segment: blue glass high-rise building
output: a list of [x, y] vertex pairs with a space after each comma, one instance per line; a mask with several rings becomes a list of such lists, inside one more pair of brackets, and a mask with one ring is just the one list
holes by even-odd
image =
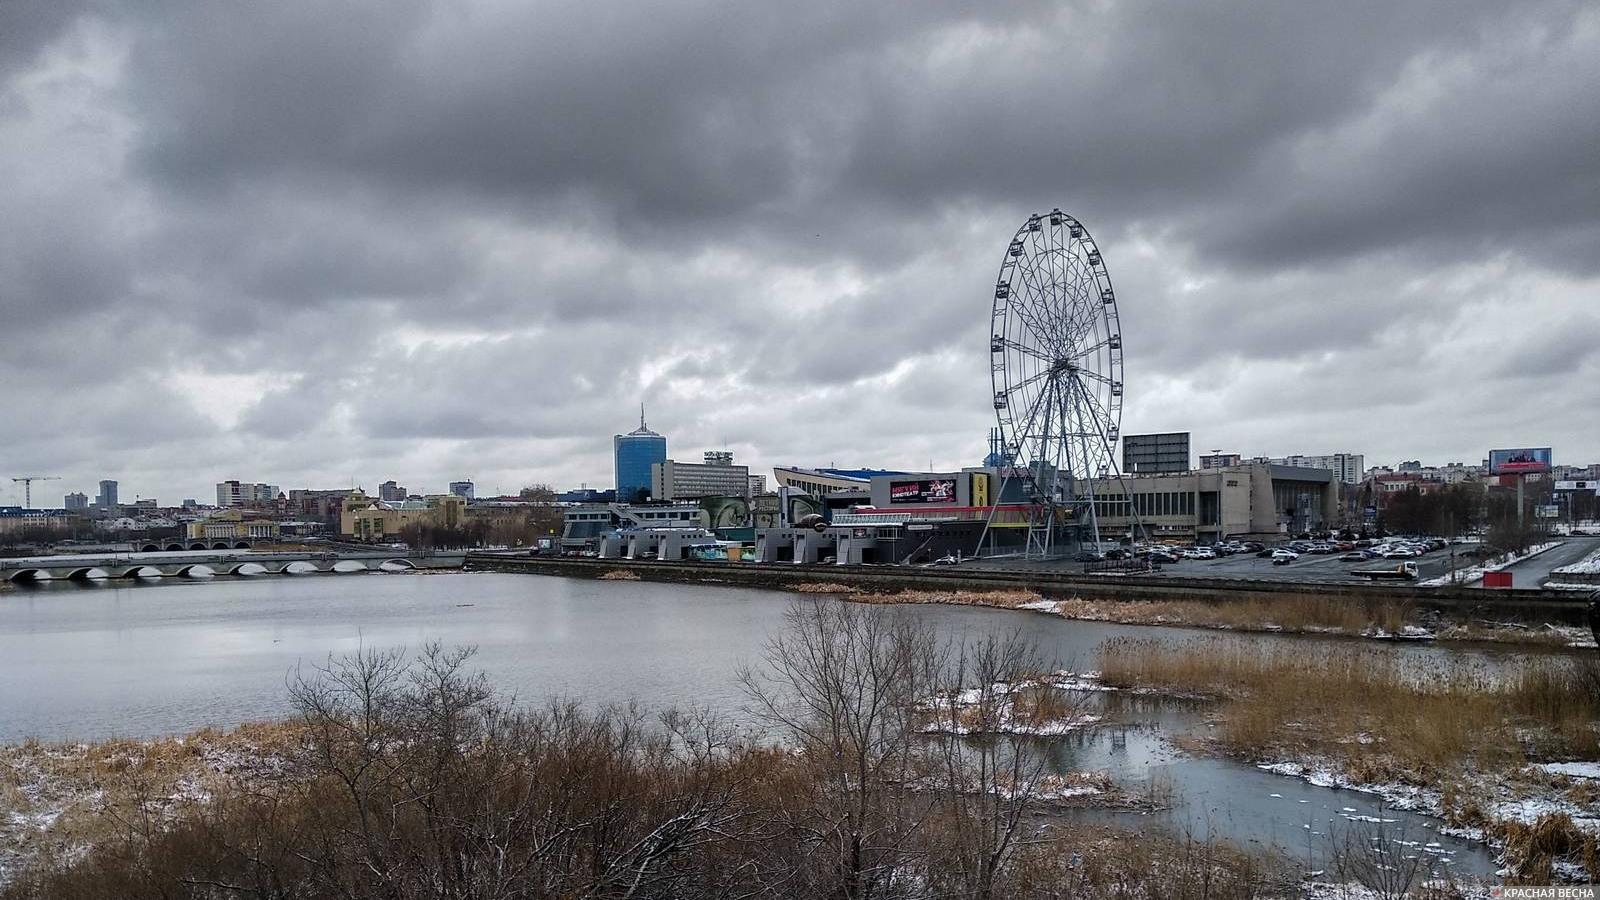
[[652, 464], [665, 462], [667, 458], [667, 438], [646, 428], [643, 404], [641, 407], [640, 428], [627, 434], [619, 434], [614, 437], [615, 476], [617, 501], [622, 503], [633, 502], [640, 498], [641, 492], [649, 494], [652, 483]]

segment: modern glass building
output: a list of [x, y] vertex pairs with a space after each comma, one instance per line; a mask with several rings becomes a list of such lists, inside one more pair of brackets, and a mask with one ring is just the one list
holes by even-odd
[[641, 404], [640, 428], [629, 433], [614, 436], [615, 481], [617, 502], [626, 503], [638, 501], [641, 491], [648, 495], [652, 487], [652, 465], [665, 462], [667, 458], [667, 438], [648, 429], [645, 423], [644, 409]]

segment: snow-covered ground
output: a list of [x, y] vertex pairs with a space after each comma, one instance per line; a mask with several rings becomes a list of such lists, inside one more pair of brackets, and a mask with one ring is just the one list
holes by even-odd
[[[1565, 814], [1577, 829], [1600, 837], [1600, 805], [1574, 800], [1573, 786], [1589, 779], [1600, 779], [1600, 762], [1588, 761], [1535, 764], [1524, 769], [1523, 775], [1538, 776], [1518, 780], [1515, 786], [1505, 781], [1481, 786], [1485, 799], [1482, 810], [1492, 822], [1500, 823], [1515, 822], [1530, 826], [1546, 816]], [[1326, 760], [1263, 762], [1256, 767], [1268, 772], [1299, 778], [1317, 786], [1350, 790], [1380, 796], [1392, 808], [1445, 818], [1447, 812], [1442, 791], [1399, 783], [1367, 783], [1352, 781]], [[1491, 842], [1484, 828], [1441, 825], [1438, 830], [1442, 834], [1483, 842]], [[1569, 878], [1582, 879], [1583, 869], [1569, 861], [1556, 864], [1558, 872]], [[1345, 815], [1352, 821], [1371, 821], [1370, 817]]]
[[965, 735], [980, 733], [1026, 734], [1044, 736], [1058, 736], [1100, 723], [1102, 717], [1079, 708], [1077, 703], [1056, 704], [1061, 714], [1046, 716], [1038, 714], [1030, 704], [1015, 702], [1012, 698], [1029, 692], [1046, 691], [1074, 692], [1111, 690], [1091, 678], [1060, 670], [1042, 679], [1029, 679], [1012, 682], [997, 682], [987, 687], [962, 689], [952, 694], [928, 698], [918, 704], [920, 709], [937, 714], [920, 728], [923, 733]]
[[1541, 554], [1561, 545], [1561, 541], [1551, 541], [1536, 545], [1519, 554], [1504, 554], [1482, 565], [1460, 569], [1440, 577], [1419, 582], [1419, 586], [1441, 586], [1451, 584], [1469, 584], [1481, 581], [1487, 572], [1496, 572]]

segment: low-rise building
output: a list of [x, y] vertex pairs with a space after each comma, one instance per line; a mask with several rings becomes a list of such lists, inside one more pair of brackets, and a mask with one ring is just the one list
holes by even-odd
[[397, 539], [406, 527], [413, 525], [454, 529], [461, 528], [466, 516], [467, 498], [453, 495], [431, 495], [422, 499], [393, 501], [375, 500], [356, 490], [342, 502], [340, 535], [364, 541], [381, 541]]

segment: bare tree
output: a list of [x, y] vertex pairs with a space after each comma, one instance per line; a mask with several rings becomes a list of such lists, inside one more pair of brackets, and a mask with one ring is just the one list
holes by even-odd
[[954, 736], [937, 743], [939, 823], [943, 831], [935, 871], [950, 894], [987, 899], [1003, 893], [1004, 870], [1023, 840], [1026, 816], [1043, 794], [1041, 789], [1049, 775], [1049, 760], [1038, 744], [1041, 738], [1082, 724], [1088, 703], [1085, 694], [1060, 691], [1044, 672], [1035, 648], [1017, 631], [1005, 636], [994, 635], [960, 646], [948, 668], [943, 692], [922, 704], [930, 713], [930, 728]]
[[934, 693], [942, 652], [929, 627], [885, 607], [797, 599], [785, 613], [786, 630], [766, 645], [762, 669], [741, 671], [739, 678], [759, 719], [790, 744], [807, 776], [798, 780], [806, 791], [786, 813], [789, 828], [805, 836], [809, 895], [867, 898], [889, 895], [897, 877], [909, 871], [918, 858], [917, 836], [931, 808], [931, 797], [908, 788], [922, 773], [917, 755], [918, 701]]

